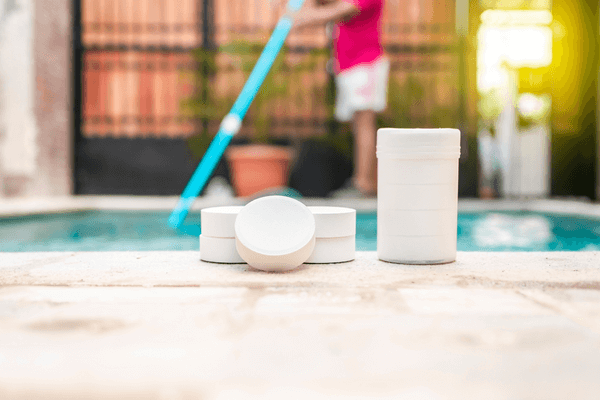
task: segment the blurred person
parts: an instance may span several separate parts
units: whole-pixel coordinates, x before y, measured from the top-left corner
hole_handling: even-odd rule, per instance
[[[337,91],[335,109],[335,118],[343,122],[352,121],[354,134],[354,172],[351,182],[342,192],[349,193],[358,191],[362,196],[375,196],[377,192],[376,125],[376,113],[385,110],[387,103],[387,91],[389,68],[389,62],[384,54],[381,42],[381,19],[384,0],[308,0],[296,18],[295,29],[335,22],[334,35],[334,70]]]

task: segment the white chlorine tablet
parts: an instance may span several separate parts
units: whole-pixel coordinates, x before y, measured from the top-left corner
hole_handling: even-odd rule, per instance
[[[236,247],[235,238],[217,238],[201,235],[200,236],[200,260],[215,263],[232,263],[236,264],[245,263],[238,253]]]
[[[315,234],[316,238],[331,238],[346,237],[355,235],[356,231],[356,210],[350,208],[340,207],[318,206],[314,206],[312,207],[308,207],[315,217]]]
[[[316,238],[314,251],[305,263],[318,264],[347,262],[355,259],[355,235],[351,235],[353,236],[329,238]]]
[[[306,261],[312,253],[315,245],[315,219],[311,211],[302,203],[291,198],[280,196],[270,196],[257,199],[247,204],[239,213],[235,222],[236,246],[241,258],[254,268],[266,271],[286,271],[296,268]]]
[[[201,210],[201,234],[208,237],[225,238],[235,238],[235,220],[242,206],[225,206],[219,207],[206,208]]]

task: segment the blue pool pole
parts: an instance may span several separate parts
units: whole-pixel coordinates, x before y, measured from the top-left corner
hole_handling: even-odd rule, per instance
[[[176,228],[182,224],[195,200],[202,190],[232,138],[240,129],[242,120],[266,77],[284,42],[293,25],[294,16],[302,7],[305,0],[289,0],[287,6],[286,13],[281,17],[264,49],[229,114],[224,118],[216,135],[184,190],[168,221],[171,227]]]

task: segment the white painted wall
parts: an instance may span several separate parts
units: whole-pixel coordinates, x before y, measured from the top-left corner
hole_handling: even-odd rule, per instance
[[[515,153],[514,158],[518,159],[517,163],[518,167],[515,171],[513,185],[513,194],[518,196],[527,197],[546,197],[550,195],[550,175],[551,161],[550,156],[551,148],[550,135],[551,131],[549,125],[537,125],[528,129],[520,131],[515,139]]]
[[[504,91],[501,96],[504,102],[503,109],[496,122],[496,139],[499,150],[502,177],[501,186],[501,196],[510,196],[514,195],[515,171],[519,168],[517,164],[519,160],[515,156],[515,139],[517,128],[517,117],[516,104],[517,90],[516,81],[517,77],[515,71],[508,71],[507,77],[508,81],[504,87]]]
[[[516,107],[517,97],[517,74],[512,70],[508,75],[508,83],[503,98],[505,102],[503,110],[496,123],[496,133],[495,142],[490,145],[495,145],[499,154],[502,178],[501,195],[509,197],[546,197],[550,196],[551,180],[551,143],[550,139],[551,131],[549,124],[536,125],[526,129],[519,129],[517,122],[518,116]],[[484,167],[483,172],[488,172]]]
[[[35,103],[34,55],[33,48],[34,0],[0,0],[0,177],[4,176],[31,177],[36,173],[36,143],[37,129],[34,111]]]

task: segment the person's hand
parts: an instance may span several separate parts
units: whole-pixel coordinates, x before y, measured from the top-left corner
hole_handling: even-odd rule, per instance
[[[348,18],[357,13],[358,13],[358,9],[351,2],[336,0],[308,0],[297,15],[295,21],[294,26],[297,30],[310,25],[323,25],[329,22],[343,20]],[[325,1],[327,4],[323,6],[318,6],[312,2]]]

